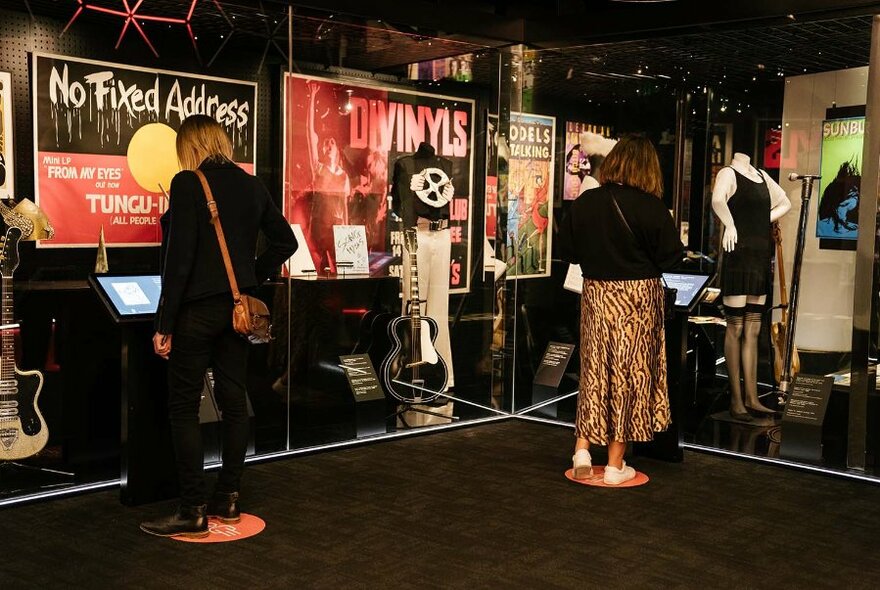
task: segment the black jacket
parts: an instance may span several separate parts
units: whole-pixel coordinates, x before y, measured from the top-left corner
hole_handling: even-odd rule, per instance
[[[434,207],[422,201],[411,187],[414,176],[423,174],[432,168],[438,169],[445,175],[447,180],[454,182],[452,178],[452,161],[435,155],[433,148],[420,146],[419,150],[414,154],[401,157],[394,163],[391,192],[392,198],[392,208],[403,220],[405,228],[415,226],[419,217],[433,220],[450,219],[450,208],[448,203],[440,207]],[[443,180],[435,172],[428,181],[437,182]],[[437,200],[438,195],[432,194],[428,197],[432,200]],[[431,186],[426,182],[426,189]]]
[[[614,184],[587,190],[575,201],[560,226],[559,239],[560,258],[580,265],[583,278],[596,280],[635,280],[661,277],[661,272],[674,269],[683,257],[683,246],[672,218],[661,199],[634,188]],[[613,194],[632,233],[627,230],[615,208]]]
[[[214,229],[211,224],[205,196],[198,178],[193,171],[182,171],[173,178],[170,189],[170,204],[168,212],[162,217],[162,292],[154,324],[156,331],[165,334],[173,334],[178,313],[182,303],[222,293],[231,293],[230,287]],[[275,270],[294,253],[298,245],[290,226],[273,202],[263,183],[231,162],[211,163],[205,162],[200,167],[207,179],[216,202],[239,289],[246,292],[268,279]],[[257,239],[259,231],[267,237],[268,247],[256,258]]]

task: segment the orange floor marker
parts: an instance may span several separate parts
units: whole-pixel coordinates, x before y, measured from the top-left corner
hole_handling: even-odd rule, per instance
[[[214,518],[209,518],[209,535],[203,538],[191,538],[180,536],[170,537],[177,541],[196,543],[218,543],[238,541],[254,536],[260,533],[265,529],[266,525],[265,521],[258,517],[253,515],[242,513],[240,522],[235,524],[225,524]]]
[[[589,479],[578,480],[573,478],[573,469],[569,469],[565,473],[566,478],[576,483],[595,487],[614,488],[626,488],[642,486],[649,482],[649,478],[646,474],[637,471],[635,478],[621,484],[615,485],[611,485],[605,484],[603,480],[604,466],[593,466],[593,476]]]

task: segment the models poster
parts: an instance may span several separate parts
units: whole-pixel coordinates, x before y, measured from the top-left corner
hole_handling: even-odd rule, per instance
[[[565,159],[563,163],[563,200],[574,200],[585,190],[594,186],[587,178],[594,178],[602,159],[604,161],[604,155],[590,153],[590,149],[582,139],[584,134],[591,133],[607,138],[612,136],[611,127],[578,122],[567,121],[565,129]]]
[[[402,269],[403,228],[401,223],[390,215],[388,205],[389,185],[395,161],[400,157],[414,153],[422,142],[430,143],[438,156],[451,160],[454,195],[450,203],[450,229],[452,244],[450,275],[450,292],[465,292],[469,289],[473,179],[473,101],[392,88],[289,74],[287,80],[285,139],[285,214],[289,221],[301,225],[318,272],[335,271],[335,249],[333,225],[365,225],[370,262],[370,274],[400,276]]]
[[[35,54],[33,75],[35,126],[35,201],[52,221],[56,231],[54,240],[40,244],[46,247],[83,247],[96,245],[103,226],[107,246],[150,246],[160,242],[159,216],[168,208],[165,194],[178,167],[175,148],[176,129],[188,115],[206,114],[220,121],[232,140],[235,160],[248,172],[254,171],[256,136],[256,83],[251,83],[57,56]]]
[[[10,73],[0,72],[0,198],[9,195],[14,195],[14,175],[15,165],[13,147],[12,91]]]
[[[865,117],[855,117],[827,120],[823,122],[822,132],[820,197],[818,207],[817,238],[829,239],[858,240],[858,207],[860,191],[861,165],[865,124]]]
[[[525,278],[549,276],[552,240],[551,219],[553,209],[551,200],[554,193],[555,117],[517,113],[511,113],[510,130],[510,152],[507,209],[507,278]]]

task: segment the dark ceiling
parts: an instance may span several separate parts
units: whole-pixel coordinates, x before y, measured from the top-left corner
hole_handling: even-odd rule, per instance
[[[480,55],[474,65],[484,81],[492,78],[495,64],[487,47],[503,44],[493,34],[541,25],[555,18],[572,21],[560,28],[556,48],[527,53],[526,67],[533,71],[535,93],[572,101],[591,100],[598,103],[710,85],[735,108],[759,97],[780,93],[785,76],[867,65],[870,51],[871,21],[870,16],[818,20],[831,3],[818,0],[763,2],[741,0],[737,3],[700,0],[702,13],[681,17],[682,10],[696,5],[688,0],[641,6],[601,0],[560,0],[556,2],[432,0],[433,26],[416,26],[425,16],[412,13],[427,3],[423,0],[406,2],[325,0],[320,4],[339,8],[338,13],[297,6],[291,31],[294,60],[390,74],[405,74],[404,64],[468,53]],[[197,0],[191,22],[204,63],[226,51],[246,50],[284,63],[288,49],[287,4],[256,0]],[[625,28],[648,27],[645,17],[624,19],[633,14],[679,15],[679,25],[691,23],[689,34],[645,35],[639,40],[573,45],[563,40],[576,24],[584,38],[601,38],[595,29],[614,14],[619,15],[614,29],[605,30],[606,37]],[[141,19],[142,26],[160,54],[190,46],[183,27]],[[66,23],[78,10],[80,0],[28,0],[33,12]],[[108,48],[113,48],[125,19],[93,10],[84,10],[74,27],[87,23],[106,29]],[[192,0],[142,0],[139,15],[185,17]],[[805,10],[793,19],[769,17],[796,3]],[[121,9],[124,0],[81,0],[99,8]],[[837,0],[833,5],[864,12],[869,1]],[[715,6],[713,25],[692,26],[695,21],[706,20],[706,5]],[[756,8],[751,15],[763,17],[747,26],[742,20],[745,8]],[[26,0],[3,0],[3,5],[24,10]],[[122,43],[143,44],[132,29]],[[394,24],[380,17],[388,13],[411,24]],[[355,16],[357,11],[373,11],[373,17]],[[757,8],[757,4],[774,6],[772,11]],[[474,22],[472,14],[482,14],[482,22]],[[486,36],[473,37],[477,28]],[[665,21],[658,18],[655,30]]]
[[[738,105],[747,106],[768,96],[781,95],[785,77],[868,65],[871,40],[871,17],[854,17],[832,21],[794,22],[784,25],[702,33],[534,52],[527,61],[527,66],[535,68],[535,91],[578,100],[613,101],[683,88],[694,90],[708,85],[735,110]]]

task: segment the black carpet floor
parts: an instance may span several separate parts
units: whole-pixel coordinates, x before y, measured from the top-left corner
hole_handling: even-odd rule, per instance
[[[168,504],[134,508],[121,507],[114,491],[7,509],[0,513],[0,588],[505,588],[767,588],[878,587],[880,576],[880,487],[726,458],[689,453],[684,464],[668,464],[637,458],[631,462],[653,478],[645,488],[601,489],[571,483],[562,476],[571,456],[572,432],[563,428],[514,420],[250,466],[243,492],[245,510],[263,517],[269,525],[261,535],[235,543],[199,545],[152,537],[138,531],[138,521],[173,508]]]

